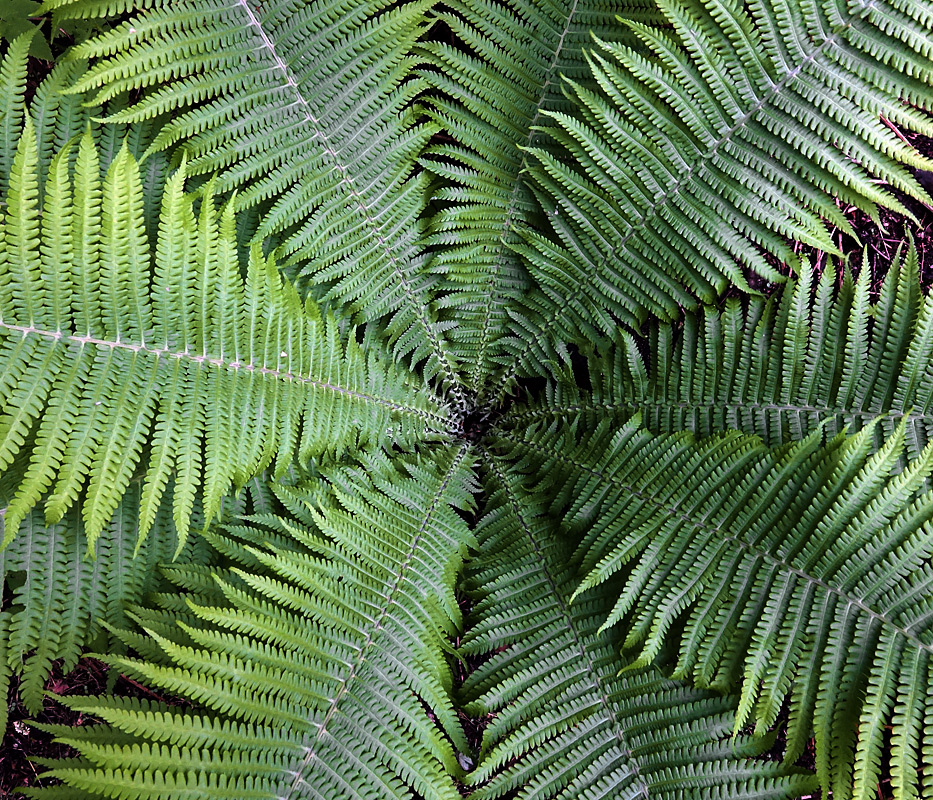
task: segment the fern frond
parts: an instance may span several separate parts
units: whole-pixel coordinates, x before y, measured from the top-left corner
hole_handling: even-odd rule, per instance
[[[44,14],[53,13],[57,14],[59,19],[90,19],[113,18],[151,5],[151,0],[43,0],[39,13]]]
[[[141,508],[141,536],[145,536],[170,477],[175,476],[173,507],[182,546],[196,490],[203,488],[207,520],[217,511],[222,496],[274,462],[278,473],[296,456],[302,460],[386,441],[390,433],[405,442],[423,438],[427,428],[445,425],[445,411],[429,393],[416,391],[403,370],[382,362],[339,334],[336,323],[281,283],[271,260],[254,247],[242,281],[235,243],[232,205],[218,212],[208,189],[197,218],[184,191],[184,167],[173,176],[165,192],[157,247],[152,254],[145,229],[140,175],[135,161],[124,146],[100,183],[97,151],[88,134],[79,142],[73,181],[68,174],[68,150],[58,154],[50,169],[47,213],[39,215],[36,141],[29,118],[13,165],[7,212],[0,223],[0,467],[5,468],[21,449],[30,453],[30,465],[6,513],[6,542],[45,491],[52,489],[46,504],[47,520],[54,523],[77,501],[82,507],[90,549],[112,515],[138,465],[147,468]]]
[[[169,502],[163,501],[155,516],[152,533],[138,546],[141,481],[132,481],[98,544],[94,561],[85,557],[83,522],[77,508],[70,508],[59,522],[47,526],[39,509],[35,509],[25,518],[10,545],[0,553],[0,577],[11,589],[7,610],[9,621],[4,638],[7,666],[20,676],[19,697],[30,713],[38,713],[42,707],[45,687],[53,661],[62,660],[62,669],[66,674],[76,665],[81,654],[102,632],[101,622],[121,628],[129,623],[125,610],[140,603],[146,594],[160,585],[158,566],[171,561],[177,545]],[[191,538],[178,557],[191,566],[206,563],[209,552],[200,538]]]
[[[64,781],[73,797],[272,798],[414,798],[455,800],[459,796],[452,779],[458,764],[448,736],[460,748],[466,747],[449,696],[451,678],[446,641],[461,625],[453,590],[457,574],[473,538],[457,511],[472,508],[472,460],[465,446],[435,450],[430,461],[398,458],[393,466],[382,460],[332,472],[329,485],[282,491],[290,517],[266,515],[210,538],[239,566],[204,578],[181,566],[169,574],[199,587],[181,620],[173,609],[140,614],[149,635],[150,660],[110,658],[119,669],[173,694],[192,699],[208,710],[181,710],[143,701],[101,698],[62,698],[70,707],[83,709],[108,723],[104,729],[56,728],[57,737],[78,749],[80,759],[57,763],[48,774]]]
[[[613,637],[597,630],[611,606],[606,595],[570,604],[577,579],[568,564],[571,546],[547,517],[548,497],[524,485],[528,480],[491,457],[487,512],[476,529],[480,551],[468,584],[479,597],[462,647],[467,654],[495,653],[468,678],[464,688],[468,713],[496,715],[484,732],[482,759],[469,780],[480,787],[470,796],[477,800],[501,797],[579,800],[607,797],[696,798],[700,800],[722,795],[732,798],[794,798],[815,788],[814,778],[800,770],[748,759],[770,744],[745,737],[728,738],[736,698],[699,691],[663,677],[655,666],[622,672]]]
[[[929,446],[900,475],[890,476],[904,444],[906,426],[902,423],[879,451],[872,453],[872,425],[850,438],[840,434],[822,446],[819,431],[798,443],[769,451],[755,438],[732,432],[696,442],[690,433],[658,437],[641,430],[638,416],[614,433],[608,423],[577,441],[566,427],[543,435],[501,437],[513,457],[533,461],[540,491],[555,497],[553,510],[566,509],[565,523],[582,537],[576,557],[584,577],[574,594],[586,601],[594,587],[618,597],[602,628],[626,621],[625,648],[638,648],[637,664],[649,664],[677,629],[680,652],[674,677],[725,690],[739,683],[742,691],[733,729],[753,720],[759,734],[772,726],[786,698],[790,704],[787,762],[793,763],[814,730],[820,784],[838,798],[874,796],[885,727],[892,726],[891,754],[898,764],[899,798],[918,796],[920,755],[933,747],[933,732],[921,722],[932,710],[929,689],[933,666],[933,526],[933,494],[916,494],[933,468],[933,446]],[[621,590],[610,590],[604,581],[621,578]]]
[[[653,322],[644,341],[620,331],[608,353],[592,355],[589,366],[590,389],[581,391],[569,378],[553,385],[543,399],[504,413],[501,425],[519,428],[534,420],[559,419],[589,427],[610,416],[622,421],[638,411],[649,429],[662,434],[690,430],[702,436],[733,429],[757,435],[771,446],[799,440],[821,426],[829,436],[880,417],[874,429],[876,448],[902,421],[906,426],[906,457],[917,458],[928,442],[933,425],[933,304],[920,288],[917,251],[912,244],[882,268],[887,270],[876,301],[871,299],[871,271],[865,262],[855,282],[848,270],[825,269],[814,288],[813,272],[805,262],[798,276],[769,298],[728,299],[721,308],[708,307],[685,314],[682,325]]]
[[[134,122],[172,113],[148,152],[183,146],[192,175],[217,175],[216,190],[221,194],[237,189],[237,210],[264,203],[268,206],[253,239],[258,242],[274,237],[290,263],[300,265],[310,280],[327,288],[324,299],[345,304],[360,320],[392,319],[386,332],[402,353],[425,362],[428,376],[439,375],[456,393],[455,364],[443,337],[447,325],[437,321],[431,306],[435,282],[426,268],[420,234],[427,175],[413,173],[417,158],[435,128],[418,120],[422,113],[413,101],[425,84],[412,75],[418,61],[411,51],[424,29],[432,0],[398,4],[383,0],[352,2],[238,0],[234,2],[160,0],[133,19],[75,49],[75,54],[95,62],[75,90],[98,90],[97,103],[132,90],[144,89],[143,98],[124,111],[107,116],[109,121]]]
[[[561,91],[562,77],[585,81],[589,73],[582,46],[591,43],[591,32],[614,40],[622,31],[616,19],[620,13],[643,22],[659,17],[649,3],[543,1],[499,3],[483,0],[476,2],[451,2],[439,16],[464,46],[433,42],[424,45],[431,58],[431,68],[423,74],[441,94],[431,100],[433,116],[454,141],[431,146],[426,152],[431,158],[425,165],[445,181],[433,196],[447,205],[433,217],[427,240],[435,247],[432,270],[444,276],[449,293],[439,304],[458,325],[450,334],[470,368],[468,382],[479,395],[478,404],[491,368],[492,343],[508,330],[509,313],[529,284],[525,269],[512,247],[521,241],[516,229],[539,226],[537,207],[527,185],[523,148],[538,143],[537,129],[547,111],[568,110],[569,104]]]
[[[529,170],[552,230],[546,235],[529,230],[521,248],[542,291],[530,293],[521,319],[502,346],[517,363],[510,372],[531,370],[554,343],[613,332],[617,320],[637,326],[649,315],[670,321],[681,307],[710,302],[730,284],[747,290],[743,268],[778,282],[782,277],[767,263],[766,253],[794,266],[797,262],[789,239],[836,252],[823,220],[847,232],[852,230],[836,203],[855,205],[876,216],[878,203],[909,215],[897,198],[877,185],[881,181],[921,200],[929,199],[906,167],[933,170],[933,163],[904,142],[881,119],[931,136],[933,127],[927,115],[933,74],[929,32],[933,18],[928,3],[875,2],[844,5],[828,0],[801,5],[793,0],[755,0],[747,5],[711,0],[664,0],[659,4],[669,28],[627,23],[649,53],[600,41],[590,59],[598,90],[574,81],[567,83],[577,112],[549,111],[551,148],[531,146]]]
[[[22,34],[11,42],[0,63],[0,198],[5,199],[17,145],[23,130],[28,51],[33,32]]]

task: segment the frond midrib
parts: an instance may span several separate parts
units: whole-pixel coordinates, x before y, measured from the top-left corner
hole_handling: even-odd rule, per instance
[[[462,400],[462,389],[447,353],[425,315],[426,303],[415,298],[410,283],[398,265],[398,259],[392,251],[386,238],[381,234],[379,224],[370,214],[361,194],[356,188],[348,166],[339,157],[338,151],[331,145],[328,135],[312,112],[308,103],[300,90],[300,86],[288,64],[279,54],[274,43],[263,28],[262,23],[249,4],[249,0],[237,0],[237,4],[248,17],[250,27],[256,31],[262,43],[262,47],[267,51],[302,109],[302,113],[315,132],[311,138],[319,140],[322,149],[339,173],[356,210],[363,219],[374,246],[381,250],[390,263],[405,296],[428,340],[448,383],[458,400]]]
[[[311,760],[315,758],[317,745],[321,740],[330,722],[336,713],[340,701],[347,693],[375,640],[378,633],[382,629],[399,592],[404,577],[409,568],[433,514],[437,510],[454,475],[468,453],[469,445],[464,442],[455,454],[441,484],[434,494],[423,516],[419,527],[405,556],[397,568],[392,585],[385,594],[380,595],[384,601],[378,613],[373,615],[373,621],[359,650],[356,658],[350,667],[321,722],[317,726],[317,731],[312,741],[301,746],[305,756],[295,770],[295,776],[282,800],[290,800],[303,780],[303,776]]]
[[[562,405],[554,404],[539,408],[529,408],[503,414],[499,422],[516,422],[521,420],[560,417],[583,412],[634,412],[646,407],[657,408],[747,410],[793,412],[838,415],[873,419],[880,416],[898,420],[906,417],[913,421],[933,423],[933,412],[922,412],[887,409],[876,410],[788,403],[774,403],[727,401],[700,401],[694,402],[659,400],[650,398],[612,403],[586,403]]]
[[[496,457],[484,447],[480,446],[480,450],[504,491],[514,514],[532,547],[550,588],[551,593],[570,632],[576,649],[585,663],[590,684],[597,695],[605,717],[608,721],[623,752],[627,753],[637,777],[641,791],[646,798],[650,796],[649,789],[641,774],[641,769],[626,738],[626,733],[620,726],[617,718],[610,705],[610,700],[602,685],[601,679],[589,653],[580,639],[567,603],[563,596],[540,547],[522,513],[521,505],[506,477],[496,461]]]
[[[613,476],[583,464],[555,450],[547,450],[534,443],[506,433],[499,433],[503,438],[547,456],[561,461],[602,480],[608,482],[650,504],[672,517],[676,517],[696,529],[716,534],[721,540],[731,542],[751,554],[805,580],[809,584],[819,587],[843,600],[850,607],[854,606],[862,610],[869,616],[887,626],[915,644],[917,648],[933,654],[933,644],[927,644],[914,634],[894,622],[890,618],[866,605],[862,600],[836,588],[764,550],[759,549],[736,537],[725,533],[722,528],[694,518],[674,507],[668,505],[645,493],[632,484],[616,481]]]
[[[497,295],[497,280],[500,273],[508,236],[517,211],[517,203],[520,188],[525,184],[524,174],[527,157],[522,155],[518,174],[514,180],[499,240],[500,246],[494,263],[495,267],[487,282],[485,307],[481,332],[479,350],[471,377],[471,385],[481,387],[478,396],[482,399],[485,386],[485,375],[482,385],[479,384],[480,372],[485,365],[486,353],[491,342],[489,338],[489,328],[494,300]],[[529,126],[523,147],[530,147],[536,134],[535,127],[538,122],[563,49],[564,42],[572,24],[580,0],[574,0],[551,59]]]
[[[601,259],[583,265],[583,271],[586,277],[562,304],[563,308],[571,307],[585,291],[592,277],[600,272],[618,252],[624,248],[632,237],[642,230],[663,208],[702,175],[709,166],[711,160],[734,134],[746,126],[763,109],[770,106],[772,102],[803,70],[809,64],[814,63],[827,48],[837,43],[842,32],[854,27],[858,19],[852,19],[823,40],[814,50],[778,81],[772,83],[764,94],[752,108],[742,116],[696,160],[685,176],[666,189],[662,194],[629,229],[617,244],[612,246]],[[521,363],[521,356],[515,356],[511,365],[503,374],[493,392],[497,400],[501,402]],[[559,312],[544,318],[532,340],[538,344],[560,317]]]
[[[292,372],[272,368],[246,361],[230,360],[195,354],[189,351],[176,351],[169,348],[150,347],[143,342],[138,343],[121,340],[111,340],[47,330],[35,327],[11,324],[0,320],[0,329],[25,336],[35,336],[68,346],[75,345],[81,349],[88,345],[145,354],[158,360],[164,357],[236,371],[254,372],[269,377],[319,388],[344,396],[386,407],[398,413],[410,414],[432,422],[443,429],[449,426],[449,420],[444,415],[394,402],[388,399],[368,394]]]

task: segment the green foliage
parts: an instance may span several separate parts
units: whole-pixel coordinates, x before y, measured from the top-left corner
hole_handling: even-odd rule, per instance
[[[932,495],[915,496],[933,469],[933,444],[895,478],[890,475],[904,444],[905,423],[873,455],[871,425],[853,437],[836,436],[822,447],[820,432],[782,448],[767,449],[758,439],[733,432],[697,441],[688,433],[656,437],[642,430],[637,416],[616,431],[606,423],[577,442],[568,429],[501,436],[513,459],[534,460],[540,495],[553,498],[549,513],[565,513],[565,527],[579,534],[574,561],[583,577],[574,593],[584,597],[619,573],[625,577],[602,628],[625,621],[624,649],[638,648],[637,664],[651,664],[676,626],[680,649],[673,676],[725,691],[742,686],[734,730],[753,720],[760,735],[773,725],[787,696],[790,700],[787,760],[793,764],[814,727],[820,784],[845,797],[854,779],[853,797],[874,797],[885,725],[892,725],[893,776],[907,796],[917,796],[919,759],[933,744],[923,719],[933,711],[929,689],[933,648],[933,528],[929,525]]]
[[[52,50],[52,45],[66,37],[71,40],[81,42],[100,31],[100,27],[95,21],[72,19],[65,23],[58,14],[53,14],[49,17],[43,17],[41,10],[42,0],[6,0],[0,10],[0,39],[11,41],[24,34],[31,34],[28,51],[30,56],[51,62],[55,57]],[[48,39],[40,30],[47,25],[49,29]]]
[[[45,491],[52,489],[45,505],[49,522],[59,521],[87,483],[83,509],[90,551],[145,454],[146,477],[140,508],[140,537],[146,537],[169,478],[174,475],[173,510],[181,548],[186,536],[195,493],[203,487],[208,522],[232,483],[239,486],[273,462],[279,475],[291,462],[381,441],[389,424],[397,419],[403,440],[423,434],[425,424],[444,424],[441,408],[407,386],[405,376],[366,357],[351,335],[345,342],[331,316],[322,317],[312,300],[302,304],[293,288],[282,285],[271,260],[253,246],[245,282],[240,277],[232,204],[216,210],[210,189],[203,195],[197,217],[184,190],[184,164],[166,185],[154,258],[147,240],[138,167],[124,145],[101,183],[97,151],[88,133],[78,143],[73,180],[69,174],[69,145],[52,160],[46,183],[44,214],[39,215],[36,143],[28,116],[11,169],[6,215],[0,227],[0,268],[7,280],[0,288],[0,361],[10,408],[0,424],[5,439],[0,462],[7,465],[25,445],[30,429],[37,426],[29,467],[6,511],[6,541]]]
[[[205,711],[181,710],[150,701],[76,698],[69,705],[108,722],[110,736],[97,729],[57,729],[58,737],[75,747],[82,759],[58,764],[51,773],[66,780],[85,797],[229,797],[334,798],[352,795],[433,800],[459,798],[452,776],[459,770],[452,744],[467,749],[450,697],[451,676],[446,639],[461,623],[452,585],[473,537],[458,511],[472,508],[471,456],[464,445],[433,453],[432,460],[398,459],[392,464],[364,460],[359,467],[335,470],[327,480],[281,493],[289,516],[261,515],[207,537],[232,563],[225,569],[209,573],[189,567],[172,568],[167,575],[189,592],[164,598],[164,608],[139,612],[139,623],[152,639],[137,645],[138,636],[125,635],[148,659],[109,658],[114,666],[152,685],[198,701]]]
[[[815,790],[813,777],[781,766],[746,760],[770,746],[774,737],[722,739],[732,720],[732,699],[698,691],[666,678],[653,666],[635,670],[615,657],[614,641],[597,629],[609,610],[607,594],[572,603],[571,594],[579,582],[570,564],[570,542],[557,530],[548,512],[549,497],[491,456],[487,512],[476,528],[481,552],[471,568],[467,583],[478,595],[473,624],[463,644],[462,653],[495,654],[468,677],[463,689],[467,712],[496,714],[484,733],[481,765],[470,775],[470,783],[481,787],[471,795],[478,800],[507,796],[521,798],[596,798],[610,789],[615,796],[645,796],[655,798],[703,798],[723,794],[735,798],[781,797]]]
[[[35,508],[21,524],[17,535],[0,556],[0,572],[11,591],[10,605],[4,611],[4,662],[0,669],[21,676],[18,693],[27,709],[34,714],[42,709],[43,691],[54,660],[61,660],[64,673],[75,667],[83,650],[88,646],[106,644],[105,650],[114,650],[119,644],[100,627],[104,621],[112,625],[128,625],[126,610],[160,585],[158,566],[172,559],[175,546],[171,535],[151,537],[140,543],[139,521],[140,481],[133,482],[106,527],[93,560],[85,558],[84,526],[78,509],[70,508],[59,522],[47,526],[42,513]],[[211,554],[203,540],[191,537],[179,557],[189,564],[204,564]],[[170,505],[164,502],[156,513],[155,526],[169,533],[173,530]]]
[[[637,410],[650,430],[667,433],[689,430],[704,436],[733,429],[759,436],[771,446],[801,440],[820,426],[829,436],[876,419],[875,444],[902,422],[906,427],[906,455],[915,459],[929,441],[933,408],[933,306],[919,284],[917,250],[912,246],[888,264],[876,298],[871,295],[871,270],[865,261],[856,282],[849,271],[827,266],[814,286],[814,272],[804,263],[798,275],[768,298],[728,299],[720,308],[708,306],[686,313],[679,324],[653,322],[644,338],[620,330],[611,348],[590,355],[588,388],[581,390],[569,376],[553,385],[547,396],[514,408],[503,416],[502,423],[511,427],[547,418],[591,426],[610,415],[623,422]]]
[[[443,339],[444,328],[431,313],[429,292],[435,280],[426,268],[419,219],[425,203],[425,174],[412,175],[412,165],[435,128],[420,122],[420,109],[412,100],[424,86],[412,73],[418,61],[411,46],[424,31],[430,0],[394,5],[384,0],[333,3],[241,2],[231,4],[160,0],[141,18],[134,18],[74,50],[79,57],[100,59],[75,88],[96,90],[99,103],[134,90],[152,88],[130,107],[107,118],[129,124],[172,112],[147,152],[158,152],[183,141],[192,174],[215,174],[218,191],[240,190],[235,204],[241,209],[268,201],[254,239],[275,238],[291,261],[298,263],[313,282],[328,288],[324,296],[365,321],[392,315],[391,336],[400,351],[428,361],[427,375],[440,374],[456,394],[452,358]]]
[[[45,0],[38,12],[66,29],[99,31],[69,47],[37,86],[33,30],[5,40],[0,66],[0,622],[0,693],[16,677],[23,702],[38,713],[51,669],[70,670],[87,650],[156,691],[156,698],[62,697],[93,726],[43,726],[76,754],[42,763],[53,785],[25,792],[50,798],[319,798],[788,798],[828,791],[838,800],[872,798],[886,769],[896,800],[933,800],[933,546],[930,437],[933,319],[912,243],[890,264],[812,268],[796,255],[804,244],[822,266],[836,252],[834,230],[853,233],[843,208],[906,213],[903,196],[925,199],[912,171],[933,166],[900,132],[933,133],[927,114],[933,74],[930,0],[625,0],[449,0],[230,0]],[[749,291],[751,273],[774,281],[792,272],[784,288]],[[795,763],[814,740],[816,775]]]
[[[630,18],[651,19],[658,16],[650,6],[640,8],[638,2],[614,3],[514,2],[504,4],[484,2],[454,2],[438,16],[467,48],[437,41],[425,45],[432,66],[423,74],[442,93],[432,98],[433,117],[453,138],[453,143],[441,143],[428,148],[428,168],[449,182],[435,193],[436,200],[450,202],[432,218],[428,241],[435,249],[432,270],[444,276],[449,295],[440,302],[456,325],[450,334],[472,365],[467,378],[481,402],[491,372],[493,344],[507,332],[510,310],[528,287],[527,271],[515,250],[521,229],[540,223],[540,214],[528,185],[523,148],[538,142],[537,125],[544,121],[546,112],[569,107],[561,91],[563,78],[583,78],[588,72],[583,49],[593,33],[612,38],[621,34],[616,17],[624,10]]]
[[[906,211],[896,197],[877,187],[878,179],[923,200],[927,196],[903,165],[929,170],[933,164],[899,139],[882,119],[931,135],[933,128],[926,114],[933,68],[929,50],[930,8],[925,2],[854,3],[753,0],[742,3],[658,2],[667,26],[624,21],[643,46],[635,49],[600,41],[590,57],[593,74],[590,83],[568,82],[576,113],[544,110],[551,147],[527,147],[535,190],[549,217],[551,232],[529,229],[519,250],[527,257],[542,292],[531,293],[507,346],[522,373],[551,352],[553,343],[613,333],[619,320],[637,326],[650,315],[669,320],[698,299],[709,303],[730,284],[747,289],[743,266],[771,280],[781,280],[765,253],[797,265],[788,237],[832,253],[835,249],[824,223],[851,230],[835,201],[860,207],[877,216],[876,203]]]

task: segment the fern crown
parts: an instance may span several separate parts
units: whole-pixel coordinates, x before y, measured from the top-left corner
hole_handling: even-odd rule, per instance
[[[42,780],[20,788],[35,798],[550,800],[613,798],[873,798],[884,784],[896,800],[933,800],[933,307],[927,290],[922,237],[880,260],[849,243],[884,218],[918,224],[929,202],[933,7],[928,0],[410,0],[47,0],[0,33],[0,683],[31,714],[34,735],[53,736],[69,755],[41,760]],[[50,675],[67,674],[89,653],[143,693],[48,696]],[[89,724],[50,724],[42,712],[51,702]]]

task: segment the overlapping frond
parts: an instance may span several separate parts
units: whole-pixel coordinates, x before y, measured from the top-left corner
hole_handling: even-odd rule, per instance
[[[884,123],[933,134],[927,114],[933,81],[933,12],[927,2],[754,0],[745,6],[728,0],[662,0],[667,27],[627,24],[652,55],[601,41],[590,59],[598,89],[571,81],[568,86],[578,112],[547,112],[552,148],[531,147],[529,168],[552,231],[527,234],[521,249],[541,290],[527,296],[527,310],[517,316],[512,339],[504,343],[520,374],[536,367],[558,342],[614,331],[618,320],[635,325],[650,315],[671,320],[683,307],[711,301],[730,283],[745,289],[744,268],[779,281],[764,253],[795,265],[790,239],[835,252],[824,220],[846,232],[852,230],[836,203],[856,205],[875,215],[877,203],[907,213],[894,196],[877,184],[882,181],[923,200],[926,196],[906,166],[930,170],[933,166]]]
[[[253,0],[160,0],[126,23],[74,49],[75,54],[93,60],[92,68],[77,84],[77,90],[99,89],[99,103],[138,88],[144,91],[141,100],[107,119],[131,123],[171,112],[149,152],[181,145],[188,156],[190,174],[215,175],[218,193],[237,189],[237,209],[268,204],[253,239],[275,238],[288,260],[300,265],[313,282],[327,288],[324,298],[344,304],[363,321],[391,317],[388,333],[398,352],[409,354],[456,391],[453,360],[432,307],[433,279],[426,268],[419,219],[426,201],[426,174],[413,172],[417,159],[435,127],[423,123],[415,99],[425,84],[411,75],[417,64],[412,47],[424,31],[431,0],[396,4],[386,0],[328,2],[324,0],[257,2]]]
[[[650,430],[664,434],[688,430],[703,435],[734,429],[759,436],[772,446],[802,439],[821,425],[829,436],[880,417],[875,433],[876,446],[904,420],[906,427],[906,456],[914,459],[931,439],[933,424],[933,304],[920,288],[916,250],[912,245],[889,264],[880,265],[886,272],[877,297],[872,296],[871,270],[864,264],[855,282],[847,269],[839,272],[830,264],[814,286],[813,271],[804,263],[799,276],[769,298],[728,299],[721,308],[708,307],[685,314],[682,325],[653,322],[644,341],[620,331],[612,348],[589,359],[589,387],[582,389],[569,377],[553,384],[541,399],[513,409],[504,414],[502,425],[520,427],[531,420],[561,419],[592,427],[602,418],[616,417],[621,423],[637,410]]]
[[[797,797],[815,787],[812,775],[771,762],[755,762],[747,758],[768,747],[769,741],[728,737],[737,698],[696,690],[666,678],[653,666],[619,673],[626,662],[619,659],[613,637],[597,630],[612,606],[608,594],[569,603],[578,581],[569,565],[570,543],[547,516],[548,497],[523,484],[528,480],[491,458],[487,510],[476,531],[480,554],[471,566],[468,584],[478,597],[462,649],[469,654],[495,654],[468,677],[463,689],[468,712],[496,715],[485,730],[481,760],[470,776],[474,800],[502,797],[579,800],[614,798],[759,798]]]
[[[97,152],[88,134],[59,153],[50,165],[43,210],[39,208],[36,140],[29,119],[14,160],[6,210],[0,225],[0,467],[6,468],[21,449],[30,454],[30,464],[6,512],[7,541],[45,491],[47,519],[56,522],[74,503],[80,503],[91,548],[111,516],[138,466],[147,470],[141,503],[141,536],[148,530],[170,477],[174,477],[174,521],[183,542],[196,490],[203,490],[207,519],[214,515],[224,494],[273,463],[279,473],[297,456],[300,460],[394,440],[412,441],[445,424],[445,411],[428,391],[417,391],[404,371],[341,335],[335,322],[280,281],[272,260],[254,247],[243,281],[234,238],[234,218],[231,203],[218,212],[208,190],[196,216],[184,188],[184,168],[173,176],[164,196],[158,242],[153,251],[146,236],[140,174],[125,146],[100,182]],[[73,178],[68,165],[71,149],[77,149]]]
[[[41,200],[52,159],[75,137],[90,131],[98,148],[102,177],[125,143],[134,158],[141,158],[161,128],[164,118],[154,118],[133,125],[117,124],[101,126],[92,123],[96,118],[125,108],[125,98],[119,98],[103,107],[96,105],[89,94],[69,92],[69,87],[86,73],[87,63],[78,58],[59,61],[34,89],[33,97],[26,103],[29,34],[23,34],[9,44],[0,62],[0,128],[4,132],[0,138],[0,203],[5,202],[10,172],[22,134],[26,112],[31,117],[37,137],[38,185]],[[161,197],[168,171],[168,157],[164,152],[149,155],[141,174],[147,225],[151,237],[157,231]],[[72,151],[72,162],[77,155]]]
[[[814,730],[820,783],[837,798],[875,796],[885,729],[889,726],[892,777],[896,798],[930,796],[928,754],[933,746],[931,679],[933,675],[933,526],[933,494],[917,494],[933,467],[933,445],[896,477],[891,474],[904,443],[904,424],[873,454],[871,426],[851,437],[840,434],[822,446],[819,431],[799,443],[769,450],[756,438],[733,432],[697,441],[688,433],[662,437],[642,430],[638,416],[614,433],[608,424],[579,439],[566,427],[500,440],[513,457],[533,463],[540,491],[554,498],[551,511],[566,511],[565,524],[582,538],[575,558],[584,577],[575,594],[582,601],[609,593],[618,598],[602,627],[625,621],[625,648],[639,651],[638,663],[650,663],[669,639],[680,643],[675,677],[726,690],[741,683],[741,697],[734,725],[736,731],[752,720],[760,733],[774,723],[785,700],[790,704],[787,758],[792,764]],[[622,582],[618,589],[604,583],[611,578]]]
[[[459,771],[454,749],[466,746],[450,701],[451,676],[446,641],[462,624],[454,593],[455,579],[473,537],[457,510],[469,511],[473,503],[472,459],[466,446],[435,449],[430,460],[396,458],[394,465],[365,459],[360,466],[332,471],[329,483],[281,492],[289,516],[264,515],[209,537],[234,566],[207,573],[179,566],[167,572],[188,594],[164,597],[164,609],[139,615],[149,637],[126,634],[145,659],[108,658],[119,669],[167,692],[194,700],[207,710],[180,709],[138,699],[68,698],[63,701],[107,722],[106,728],[55,729],[59,739],[77,748],[80,758],[57,764],[49,773],[65,782],[70,797],[280,799],[413,798],[454,800],[460,796],[451,777]],[[60,796],[53,790],[32,792],[32,796]]]
[[[19,676],[19,698],[32,714],[41,710],[44,690],[53,662],[61,659],[63,672],[68,673],[77,663],[80,656],[103,633],[101,622],[120,627],[129,623],[125,610],[140,603],[146,594],[160,585],[159,565],[172,561],[176,548],[176,536],[171,517],[171,504],[164,499],[156,513],[151,533],[138,547],[141,480],[132,481],[99,542],[94,560],[86,559],[83,523],[78,508],[70,508],[61,520],[48,526],[38,508],[28,514],[9,546],[0,552],[0,580],[9,587],[9,599],[2,613],[5,618],[4,635],[0,637],[0,672],[9,671]],[[191,537],[177,558],[193,566],[206,563],[209,552],[200,538]],[[6,717],[6,705],[0,706],[0,718]],[[0,720],[0,738],[5,728]]]
[[[536,126],[544,121],[543,112],[568,109],[568,102],[562,91],[562,77],[584,81],[590,72],[583,55],[583,44],[591,44],[591,32],[613,40],[625,32],[616,19],[620,13],[643,22],[658,16],[652,4],[630,0],[623,3],[600,0],[532,0],[464,2],[454,1],[438,16],[459,41],[455,44],[432,42],[424,46],[431,55],[431,68],[424,75],[441,94],[432,99],[433,116],[453,140],[430,147],[428,167],[445,180],[433,195],[446,206],[433,217],[427,239],[435,248],[432,270],[444,276],[449,293],[440,304],[457,324],[450,337],[457,342],[470,386],[481,395],[492,367],[492,343],[506,332],[510,311],[528,286],[525,268],[511,246],[521,241],[516,231],[524,227],[540,227],[533,195],[525,183],[523,147],[537,143]]]

